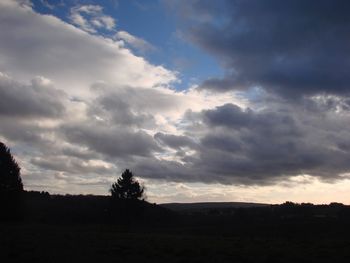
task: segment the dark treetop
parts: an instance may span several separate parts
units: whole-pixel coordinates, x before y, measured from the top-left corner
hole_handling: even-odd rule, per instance
[[[144,195],[144,187],[140,186],[139,182],[135,180],[133,175],[131,171],[127,168],[122,174],[120,178],[113,184],[112,185],[110,191],[112,195],[113,198],[120,199],[135,199],[133,200],[139,199],[143,199]]]
[[[20,175],[20,168],[11,153],[10,150],[4,143],[0,142],[0,193],[14,193],[23,191],[23,186],[22,181]]]

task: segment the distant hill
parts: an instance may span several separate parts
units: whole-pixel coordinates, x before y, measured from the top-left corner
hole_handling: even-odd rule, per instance
[[[209,210],[216,209],[220,209],[241,208],[262,207],[270,206],[269,205],[269,204],[258,203],[236,202],[200,202],[196,203],[167,203],[161,204],[159,205],[163,207],[174,211],[183,212],[193,212]]]
[[[51,195],[47,192],[25,191],[23,194],[22,213],[25,220],[35,222],[68,223],[111,223],[127,219],[134,222],[138,221],[142,222],[163,221],[168,221],[169,217],[173,216],[174,212],[163,207],[143,201],[137,200],[122,200],[118,202],[112,201],[110,196],[94,195]]]

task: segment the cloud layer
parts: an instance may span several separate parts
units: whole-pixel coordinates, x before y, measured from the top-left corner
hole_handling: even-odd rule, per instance
[[[115,20],[111,17],[104,14],[102,6],[96,5],[82,5],[71,8],[70,20],[73,21],[71,22],[83,30],[92,33],[97,33],[97,29],[104,29],[108,31],[111,31],[115,29],[116,24]]]
[[[184,35],[191,41],[216,56],[226,68],[227,73],[225,77],[209,79],[203,83],[202,88],[218,91],[225,91],[250,88],[256,85],[285,97],[297,97],[316,94],[320,92],[338,95],[349,95],[349,38],[347,33],[350,28],[350,19],[348,15],[350,8],[350,2],[341,0],[333,1],[286,1],[270,0],[262,2],[258,0],[248,1],[235,0],[231,1],[224,0],[213,3],[209,1],[197,1],[193,0],[187,5],[185,13],[177,1],[165,1],[172,3],[173,7],[181,10],[181,20],[187,22]],[[201,18],[194,21],[194,17]]]
[[[97,6],[84,6],[72,7],[72,14],[89,15],[89,25],[94,31],[88,30],[75,22],[76,27],[52,16],[37,14],[29,5],[19,5],[13,1],[1,1],[0,6],[0,137],[14,150],[22,165],[24,183],[30,188],[51,190],[55,192],[82,192],[105,193],[109,185],[123,169],[129,168],[142,178],[171,182],[214,183],[229,185],[268,185],[291,181],[303,175],[330,182],[345,178],[350,169],[350,145],[348,141],[350,134],[350,101],[347,94],[347,58],[348,40],[345,33],[347,29],[346,2],[338,16],[334,15],[339,5],[330,6],[322,0],[316,10],[305,1],[269,1],[265,4],[255,1],[223,1],[218,4],[208,1],[191,1],[183,13],[193,24],[187,30],[187,38],[217,56],[227,70],[227,76],[221,79],[211,79],[199,86],[178,92],[171,87],[174,82],[179,81],[177,72],[150,63],[127,48],[121,40],[104,37],[98,34],[104,11]],[[114,30],[115,25],[106,22],[103,26]],[[172,8],[176,8],[176,2],[167,1]],[[199,15],[193,18],[193,11],[198,11]],[[124,37],[132,35],[125,31]],[[223,13],[222,20],[216,17]]]

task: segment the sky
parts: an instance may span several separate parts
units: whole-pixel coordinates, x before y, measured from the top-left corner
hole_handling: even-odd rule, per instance
[[[272,203],[281,203],[286,201],[322,203],[339,202],[350,204],[350,98],[349,94],[350,72],[350,5],[349,1],[257,0],[246,1],[240,0],[129,0],[82,1],[78,0],[0,0],[0,140],[9,147],[21,167],[21,174],[25,189],[64,194],[107,194],[110,186],[126,168],[131,169],[137,178],[146,188],[147,200],[158,203],[173,202],[230,201]]]

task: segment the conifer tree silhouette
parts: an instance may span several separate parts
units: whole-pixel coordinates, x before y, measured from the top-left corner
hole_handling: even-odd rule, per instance
[[[11,153],[10,150],[4,143],[0,142],[0,220],[8,220],[13,221],[22,218],[23,210],[23,197],[22,193],[24,193],[22,181],[20,175],[20,168]]]
[[[143,199],[144,195],[144,189],[134,177],[132,173],[129,169],[126,169],[122,174],[120,178],[118,178],[117,182],[113,183],[110,190],[112,197],[112,198],[122,200],[132,200]]]
[[[23,191],[23,186],[22,181],[20,175],[20,168],[11,153],[10,150],[4,143],[0,142],[0,194],[14,194],[19,193]]]

